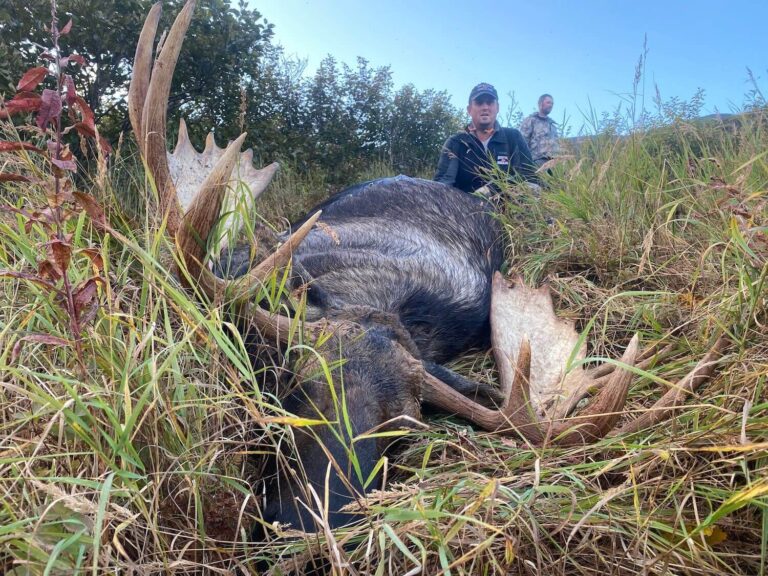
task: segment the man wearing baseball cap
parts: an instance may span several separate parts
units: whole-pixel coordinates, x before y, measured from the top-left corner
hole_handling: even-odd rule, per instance
[[[467,192],[473,192],[489,185],[491,175],[505,174],[509,180],[522,179],[536,184],[535,169],[528,146],[519,131],[513,128],[501,128],[497,121],[499,106],[497,90],[490,84],[481,82],[473,88],[469,96],[467,111],[471,120],[464,131],[451,136],[443,146],[434,180],[448,184]]]

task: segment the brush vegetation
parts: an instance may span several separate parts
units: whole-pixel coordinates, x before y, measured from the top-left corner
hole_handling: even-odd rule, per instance
[[[382,467],[387,485],[355,506],[361,523],[349,528],[256,543],[249,536],[259,521],[259,482],[267,454],[289,452],[291,426],[310,425],[284,414],[270,384],[287,369],[279,362],[254,369],[225,302],[206,302],[183,288],[174,275],[173,247],[153,216],[153,190],[130,153],[117,148],[109,164],[77,184],[99,200],[109,226],[100,225],[94,206],[55,221],[72,248],[65,275],[71,286],[81,287],[97,276],[93,289],[70,307],[54,293],[35,279],[53,240],[44,214],[51,201],[46,168],[38,157],[23,150],[0,155],[5,170],[28,176],[29,182],[3,183],[0,222],[0,490],[0,572],[16,576],[44,574],[287,574],[315,563],[332,574],[607,574],[764,575],[768,573],[768,139],[765,117],[756,112],[732,128],[675,123],[660,131],[638,132],[620,139],[606,134],[583,142],[576,157],[553,168],[540,197],[510,193],[498,213],[508,238],[507,272],[552,285],[559,313],[586,329],[592,358],[616,357],[636,331],[645,345],[661,343],[665,353],[633,382],[626,419],[633,419],[690,370],[723,331],[731,341],[713,379],[695,393],[671,420],[631,435],[612,437],[587,447],[541,448],[476,430],[464,422],[438,414],[425,415],[427,425],[402,432]],[[259,204],[259,218],[281,228],[281,217],[295,218],[328,193],[326,182],[287,168]],[[478,380],[495,378],[489,356],[479,352],[461,359],[452,367]],[[260,295],[278,306],[284,278],[278,274]],[[5,123],[3,141],[27,138]],[[384,163],[364,176],[388,175]],[[292,355],[313,352],[297,345]]]

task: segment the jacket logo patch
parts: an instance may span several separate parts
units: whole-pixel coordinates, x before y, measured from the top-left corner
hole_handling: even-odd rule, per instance
[[[506,155],[500,155],[498,156],[497,157],[497,164],[501,166],[503,165],[505,166],[509,164],[509,157]]]

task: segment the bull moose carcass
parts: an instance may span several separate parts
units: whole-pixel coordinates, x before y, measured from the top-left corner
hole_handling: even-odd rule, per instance
[[[268,312],[254,301],[254,289],[277,269],[292,263],[294,287],[304,286],[308,312],[297,336],[332,360],[343,360],[331,383],[321,375],[316,361],[295,368],[296,385],[282,404],[288,412],[326,424],[294,429],[295,453],[284,458],[295,465],[280,465],[267,487],[263,519],[313,531],[321,524],[334,527],[351,520],[342,507],[379,484],[374,472],[388,441],[371,433],[418,417],[423,403],[462,417],[484,429],[501,434],[515,434],[532,444],[554,443],[565,445],[595,441],[610,431],[620,419],[632,374],[631,367],[648,361],[653,352],[638,353],[638,336],[633,337],[619,363],[610,363],[587,370],[578,365],[585,352],[572,325],[555,317],[547,288],[531,290],[518,281],[512,288],[498,272],[503,259],[500,229],[488,203],[446,185],[402,176],[356,185],[333,196],[279,238],[279,248],[258,265],[249,266],[251,247],[232,248],[230,273],[226,280],[214,274],[206,261],[206,240],[221,214],[230,181],[243,180],[251,189],[251,203],[267,186],[277,166],[254,170],[251,152],[240,153],[245,134],[222,150],[209,138],[204,153],[194,151],[182,122],[174,154],[166,148],[166,113],[173,70],[195,6],[190,0],[178,15],[153,64],[153,45],[160,14],[159,3],[152,7],[139,40],[129,94],[129,113],[146,167],[159,192],[160,208],[182,257],[180,278],[212,297],[226,292],[248,318],[247,324],[279,348],[296,335],[296,322],[287,316]],[[492,344],[501,384],[497,387],[470,381],[441,365],[462,353]],[[687,378],[706,378],[723,343],[719,343]],[[575,404],[592,390],[599,390],[588,405],[573,416]],[[565,370],[568,358],[576,368]]]

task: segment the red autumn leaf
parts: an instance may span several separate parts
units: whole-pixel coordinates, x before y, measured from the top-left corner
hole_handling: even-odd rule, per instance
[[[30,213],[23,209],[10,205],[0,206],[0,212],[7,212],[13,214],[17,214],[23,218],[26,233],[28,233],[35,222],[40,222],[40,213],[36,211]],[[44,220],[41,224],[48,229],[49,225]]]
[[[46,259],[38,262],[38,273],[41,278],[47,279],[55,282],[61,279],[62,275],[61,271],[57,269],[56,265],[50,260]]]
[[[64,274],[68,269],[72,253],[72,248],[70,243],[64,240],[55,239],[49,242],[48,244],[50,252],[50,259],[61,273]]]
[[[77,170],[77,166],[75,160],[66,160],[59,158],[60,159],[54,158],[49,159],[53,165],[63,170],[75,172]]]
[[[56,167],[62,170],[76,171],[77,167],[73,155],[67,146],[60,146],[55,140],[48,140],[47,145],[50,162]]]
[[[65,202],[73,200],[72,199],[71,189],[68,189],[60,185],[59,187],[53,186],[46,186],[46,196],[49,209],[52,210],[56,209],[61,210]],[[68,179],[63,178],[65,171],[53,165],[53,171],[58,174],[60,183],[66,182]]]
[[[103,154],[108,155],[112,152],[112,148],[109,142],[103,137],[99,136],[99,140],[98,141]]]
[[[60,185],[58,192],[55,188],[51,189],[47,195],[48,204],[51,209],[60,209],[65,202],[68,202],[73,200],[71,189]],[[54,168],[54,170],[58,170],[58,168]]]
[[[99,300],[97,299],[92,302],[91,306],[87,308],[86,312],[80,316],[79,321],[81,326],[92,323],[95,318],[100,306]]]
[[[95,132],[95,115],[85,100],[85,99],[80,96],[76,96],[73,103],[73,108],[79,111],[83,123],[88,127]]]
[[[15,101],[21,99],[32,99],[37,98],[38,100],[42,97],[37,92],[31,91],[18,91],[14,96],[11,101]]]
[[[89,259],[96,270],[102,273],[104,266],[104,262],[100,251],[94,248],[85,248],[78,251],[78,254],[84,255]]]
[[[26,211],[24,209],[18,208],[15,206],[7,204],[0,206],[0,212],[6,212],[12,214],[16,214],[20,215],[26,219],[32,216]]]
[[[8,182],[12,181],[23,182],[29,182],[29,179],[24,176],[18,174],[0,173],[0,182]]]
[[[42,104],[40,95],[32,92],[22,92],[17,94],[13,99],[4,103],[4,109],[0,109],[0,119],[5,119],[12,115],[33,112],[39,110]]]
[[[69,74],[64,74],[64,83],[66,90],[66,99],[68,106],[72,106],[75,101],[77,95],[76,90],[73,79]]]
[[[90,126],[84,122],[76,122],[64,130],[64,134],[66,134],[73,130],[77,132],[81,135],[86,137],[95,138],[95,128],[92,126]]]
[[[62,36],[66,35],[71,31],[73,24],[73,22],[71,18],[64,27],[65,28],[61,29],[60,34]]]
[[[45,67],[35,67],[26,71],[19,82],[16,88],[18,92],[22,92],[33,91],[46,76],[49,70]]]
[[[74,200],[72,193],[73,189],[72,182],[68,179],[64,179],[59,181],[58,192],[55,186],[53,187],[54,193],[58,201],[57,206],[61,206],[65,202],[73,202]],[[60,213],[60,218],[64,220],[69,217],[69,212],[66,210]]]
[[[43,152],[43,150],[29,143],[23,142],[14,142],[0,141],[0,152],[8,152],[12,151],[25,150],[37,152]]]
[[[33,342],[56,346],[68,346],[71,344],[68,340],[48,334],[29,334],[19,339],[15,344],[13,348],[10,360],[11,365],[17,360],[20,354],[24,342]]]
[[[51,120],[56,119],[61,111],[62,107],[61,98],[58,92],[54,90],[45,89],[42,94],[42,104],[37,119],[37,124],[39,128],[44,129],[49,124]]]
[[[36,210],[29,216],[24,224],[24,230],[28,235],[36,223],[45,228],[47,234],[51,232],[56,222],[65,220],[66,211],[60,216],[62,217],[57,216],[57,211],[61,213],[61,208],[50,206],[44,210]],[[49,199],[49,204],[51,203]]]
[[[90,107],[84,99],[80,96],[75,95],[74,100],[71,105],[71,109],[75,110],[79,113],[81,120],[68,127],[64,131],[65,134],[72,130],[76,130],[81,135],[95,139],[97,134],[96,129],[95,115]],[[107,140],[99,135],[98,143],[102,151],[105,155],[109,154],[112,150],[111,146]]]
[[[90,278],[78,287],[74,296],[74,304],[77,315],[79,316],[84,308],[92,303],[97,294],[97,278]]]
[[[60,209],[58,212],[53,208],[49,207],[42,210],[34,210],[31,215],[22,214],[26,216],[25,230],[28,234],[32,228],[33,224],[37,223],[44,227],[48,231],[52,230],[52,226],[59,220]],[[61,214],[61,219],[64,219],[65,214]]]
[[[80,66],[84,66],[86,62],[84,57],[81,55],[75,54],[73,54],[69,56],[69,60],[70,62],[74,62],[80,65]]]
[[[58,141],[51,139],[46,141],[46,145],[48,153],[50,157],[55,157],[62,154],[65,147],[65,145],[61,145]]]
[[[82,192],[76,191],[73,194],[78,204],[84,209],[98,229],[103,230],[108,229],[106,218],[103,209],[91,195]]]
[[[77,122],[66,129],[65,132],[66,133],[73,129],[83,136],[95,139],[96,137],[96,130],[88,126],[83,122]],[[103,154],[107,155],[111,153],[112,149],[110,143],[103,137],[99,135],[98,142]]]
[[[52,345],[61,346],[66,346],[70,345],[70,341],[65,339],[48,334],[31,334],[23,337],[22,339],[26,341],[36,342],[41,343]]]

